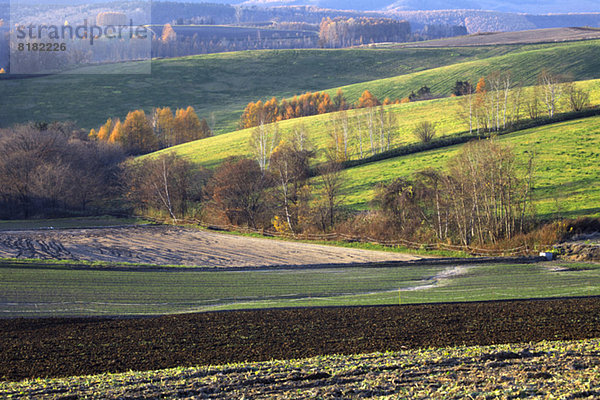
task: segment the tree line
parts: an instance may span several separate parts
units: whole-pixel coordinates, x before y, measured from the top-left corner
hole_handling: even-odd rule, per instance
[[[256,159],[237,157],[229,158],[213,171],[195,167],[189,162],[172,153],[134,163],[129,171],[127,196],[141,213],[165,216],[176,220],[186,216],[202,219],[205,223],[230,224],[285,233],[297,234],[310,231],[329,231],[339,220],[340,213],[341,170],[338,163],[328,162],[319,167],[319,176],[312,180],[309,165],[316,153],[310,146],[304,147],[292,137],[278,143],[270,152],[268,165],[264,170]]]
[[[465,145],[443,170],[426,169],[408,177],[399,175],[394,180],[379,184],[375,189],[376,194],[368,213],[352,212],[343,208],[345,174],[335,152],[325,148],[325,162],[310,168],[318,153],[307,131],[300,126],[284,136],[273,130],[261,133],[259,127],[249,142],[254,158],[230,158],[212,171],[197,166],[173,153],[140,160],[126,159],[123,149],[115,143],[94,140],[72,124],[55,123],[20,126],[0,131],[0,151],[6,155],[0,162],[0,213],[2,218],[22,218],[73,215],[94,215],[110,212],[128,213],[134,211],[147,215],[175,219],[194,217],[208,224],[231,224],[282,233],[297,234],[336,232],[382,240],[408,239],[418,241],[486,245],[512,239],[529,230],[535,222],[531,199],[534,183],[531,171],[535,161],[534,155],[520,161],[509,148],[492,139],[478,140]]]
[[[142,110],[136,110],[129,112],[123,122],[118,119],[109,118],[104,124],[97,129],[92,129],[89,134],[90,138],[103,142],[120,145],[127,154],[133,155],[146,153],[211,136],[211,130],[206,119],[200,119],[192,107],[177,109],[174,115],[170,107],[155,108],[149,116]]]
[[[358,108],[365,108],[383,105],[397,104],[410,101],[406,99],[401,100],[397,99],[393,101],[388,98],[381,101],[368,90],[365,90],[356,103],[352,104],[347,101],[341,89],[338,89],[335,96],[331,97],[327,92],[308,92],[299,96],[294,96],[291,100],[285,99],[278,101],[275,97],[265,102],[260,100],[256,102],[250,102],[245,108],[240,120],[240,128],[244,129],[285,120],[335,112]]]
[[[324,18],[320,24],[319,35],[319,42],[322,47],[336,48],[347,47],[378,42],[406,42],[410,38],[411,30],[410,24],[406,21],[400,21],[388,18],[359,17],[355,18],[335,17],[337,18]]]
[[[117,204],[122,184],[121,175],[125,154],[121,148],[104,142],[90,140],[84,132],[71,123],[41,123],[18,126],[10,129],[0,130],[0,208],[0,219],[6,219],[94,214],[105,212],[121,206]]]
[[[268,163],[268,156],[278,143],[279,121],[305,116],[329,113],[325,126],[329,139],[323,150],[331,154],[328,158],[341,162],[354,159],[360,160],[396,149],[401,135],[397,113],[385,105],[427,100],[436,97],[425,84],[418,91],[414,91],[406,98],[392,102],[388,98],[382,102],[369,91],[365,91],[355,104],[348,103],[341,89],[332,99],[326,92],[309,93],[279,102],[276,98],[263,102],[250,103],[243,113],[240,124],[242,128],[254,128],[252,148],[261,155],[255,159],[264,170]],[[589,92],[579,87],[567,79],[544,70],[539,73],[538,85],[531,88],[524,88],[516,84],[509,72],[494,72],[479,79],[475,85],[466,80],[456,82],[452,96],[459,97],[460,117],[466,124],[469,134],[488,134],[508,129],[525,120],[535,121],[545,116],[552,117],[559,111],[580,111],[589,106]],[[410,133],[420,142],[426,143],[435,139],[439,126],[435,121],[422,121],[414,125]],[[296,124],[292,129],[296,131],[306,131],[304,124]],[[352,109],[359,109],[353,112],[348,112]]]
[[[454,95],[462,96],[463,117],[468,124],[469,133],[494,132],[506,129],[516,124],[525,118],[535,121],[545,116],[552,119],[559,110],[578,112],[588,107],[590,98],[589,91],[579,87],[568,77],[555,74],[544,68],[538,75],[537,85],[526,90],[513,79],[510,71],[495,71],[485,77],[481,77],[474,87],[469,81],[457,81],[454,90]]]
[[[458,242],[464,245],[489,243],[494,244],[503,239],[511,239],[516,235],[523,233],[528,229],[534,214],[531,203],[531,194],[533,187],[532,167],[534,159],[532,154],[521,167],[510,147],[502,146],[494,138],[485,140],[469,142],[462,149],[458,155],[450,160],[444,170],[426,169],[418,172],[409,177],[396,178],[393,182],[378,184],[376,191],[375,201],[389,225],[403,237],[418,237],[442,241]]]
[[[256,158],[229,158],[213,172],[194,169],[188,162],[172,154],[141,162],[137,167],[130,194],[139,206],[165,213],[172,218],[182,218],[195,201],[195,217],[209,224],[229,224],[261,230],[300,235],[321,232],[335,232],[387,241],[402,238],[413,241],[453,243],[467,245],[494,245],[505,240],[509,241],[531,229],[535,225],[534,210],[530,203],[534,186],[532,171],[534,156],[520,161],[509,147],[501,145],[495,139],[484,139],[468,143],[442,170],[426,169],[407,177],[400,176],[391,181],[377,185],[375,197],[368,212],[350,212],[342,207],[345,177],[339,163],[329,160],[318,167],[318,174],[311,179],[309,164],[316,152],[297,131],[282,140],[270,151],[268,165],[264,169]]]
[[[316,33],[299,31],[283,30],[270,32],[267,28],[248,33],[248,30],[240,27],[232,26],[229,30],[217,29],[213,32],[199,32],[191,34],[177,33],[178,26],[167,24],[160,33],[152,38],[151,46],[153,57],[178,57],[190,55],[252,50],[273,49],[291,49],[316,48],[318,40]]]

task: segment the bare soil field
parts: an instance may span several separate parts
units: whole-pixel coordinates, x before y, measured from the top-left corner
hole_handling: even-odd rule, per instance
[[[215,267],[255,267],[262,266],[360,263],[392,261],[406,261],[420,259],[421,257],[391,252],[372,251],[247,237],[209,232],[177,227],[163,226],[133,226],[112,228],[14,231],[0,232],[0,258],[26,258],[139,263],[161,265],[177,265]]]
[[[460,47],[517,44],[553,43],[560,42],[600,39],[600,29],[590,28],[551,28],[545,29],[510,32],[481,33],[465,36],[442,39],[400,45],[400,47]]]
[[[200,313],[136,319],[98,318],[0,319],[0,381],[15,381],[28,378],[78,376],[108,372],[145,371],[167,368],[276,360],[286,360],[336,354],[357,354],[438,347],[483,345],[600,338],[600,297],[584,298],[458,303],[394,306],[307,308]],[[497,367],[507,360],[520,357],[496,355],[482,361],[497,362]],[[428,373],[417,368],[413,373],[423,376]],[[200,396],[202,392],[190,392],[186,397]],[[600,352],[595,352],[596,362]]]

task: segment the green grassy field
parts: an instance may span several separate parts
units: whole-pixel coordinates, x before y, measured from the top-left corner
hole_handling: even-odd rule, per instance
[[[415,125],[421,121],[434,119],[438,124],[440,136],[446,136],[462,132],[468,127],[458,116],[460,105],[453,99],[441,99],[431,101],[387,106],[386,111],[395,113],[398,117],[398,128],[392,144],[394,147],[416,142],[411,132]],[[174,152],[199,165],[209,168],[214,168],[230,156],[250,156],[249,140],[254,129],[244,129],[169,148],[153,154]],[[330,143],[331,139],[329,135],[331,114],[327,114],[283,121],[279,123],[279,128],[282,138],[287,138],[298,124],[303,124],[314,147],[318,150],[316,158],[320,161],[324,160],[325,154],[324,150]],[[358,142],[353,139],[351,147],[352,158],[356,158],[358,151]],[[351,110],[347,113],[352,118],[364,112],[364,110]],[[368,154],[368,139],[363,137],[365,154]],[[363,126],[363,135],[366,135],[365,128]],[[600,80],[597,84],[600,88]],[[443,109],[443,114],[439,111]]]
[[[377,98],[403,98],[426,83],[433,94],[450,95],[457,80],[477,82],[480,77],[484,77],[495,71],[505,72],[510,71],[513,81],[522,86],[537,85],[537,77],[542,69],[546,68],[554,73],[569,76],[576,80],[589,80],[599,78],[598,73],[600,69],[600,41],[578,42],[558,46],[528,49],[480,60],[462,62],[418,72],[373,81],[366,84],[359,83],[341,87],[349,100],[356,101],[367,87]],[[336,89],[328,92],[335,94]]]
[[[436,123],[438,137],[457,135],[468,131],[468,124],[462,116],[463,108],[460,98],[446,98],[434,100],[387,106],[385,111],[393,113],[397,116],[397,128],[392,141],[391,148],[398,147],[418,141],[412,133],[413,129],[419,122],[428,121]],[[187,143],[160,151],[145,157],[152,157],[156,154],[174,152],[198,165],[209,168],[213,168],[223,162],[229,156],[250,156],[251,152],[248,143],[254,129],[245,129],[224,134],[193,142]],[[331,129],[330,122],[331,115],[326,114],[279,122],[279,129],[282,138],[289,137],[297,125],[301,124],[305,127],[311,142],[317,150],[317,161],[323,161],[325,157],[324,149],[330,145],[331,139],[329,133]],[[578,82],[578,86],[590,92],[590,98],[591,104],[600,105],[600,79]],[[354,159],[358,158],[359,152],[358,139],[354,138],[350,141],[350,158]],[[369,146],[366,134],[366,128],[363,123],[363,144],[364,154],[369,155]],[[352,119],[365,112],[364,110],[349,110],[348,115]]]
[[[520,160],[525,160],[525,150],[536,152],[535,170],[536,188],[535,192],[537,211],[543,216],[563,215],[572,217],[600,215],[600,189],[597,184],[600,174],[600,118],[595,117],[534,128],[514,133],[501,137],[500,141],[512,146]],[[344,204],[351,209],[367,209],[373,197],[375,184],[388,181],[400,176],[405,176],[427,167],[443,168],[446,162],[457,153],[460,146],[449,147],[362,165],[345,171]],[[419,121],[429,120],[438,123],[438,136],[451,136],[465,131],[466,123],[460,116],[461,105],[458,97],[390,106],[388,112],[395,112],[398,118],[398,130],[392,147],[417,142],[411,131]],[[213,168],[229,156],[250,155],[248,143],[252,129],[225,134],[163,150],[167,152],[172,151],[203,167]],[[317,149],[324,149],[330,140],[327,126],[330,116],[320,115],[301,119]],[[581,87],[590,91],[592,104],[600,104],[600,79],[577,83]],[[284,138],[301,121],[291,120],[280,123],[280,130]],[[317,157],[318,162],[324,159],[324,152],[320,151]],[[357,143],[353,141],[350,146],[354,152],[357,148]],[[351,116],[362,111],[353,109]]]
[[[526,151],[535,153],[534,171],[535,185],[534,197],[537,210],[540,215],[549,217],[559,213],[565,216],[600,216],[600,187],[597,183],[600,179],[600,116],[529,129],[502,136],[499,141],[512,147],[516,155],[525,163]],[[374,188],[377,183],[389,181],[399,176],[405,176],[428,167],[442,168],[451,157],[457,154],[461,146],[459,145],[371,163],[345,170],[345,205],[355,209],[367,208],[374,195]]]
[[[216,133],[235,131],[242,112],[248,102],[279,96],[287,96],[404,74],[459,62],[504,54],[519,50],[524,46],[500,46],[496,48],[374,50],[370,49],[251,51],[204,55],[173,59],[161,59],[152,61],[152,74],[136,74],[136,64],[132,63],[87,67],[84,74],[74,75],[65,74],[14,80],[0,80],[0,90],[11,95],[0,97],[0,127],[32,120],[73,120],[86,129],[97,127],[109,117],[124,118],[128,111],[141,108],[148,111],[157,106],[183,107],[194,106],[200,116],[209,119],[214,112]]]
[[[362,90],[371,87],[378,96],[403,97],[424,84],[430,85],[435,93],[449,94],[449,89],[456,79],[477,78],[496,69],[504,68],[513,69],[517,81],[530,83],[542,67],[557,64],[552,60],[561,59],[560,71],[570,71],[578,80],[598,78],[599,48],[597,40],[591,42],[545,45],[521,45],[468,48],[412,49],[293,50],[237,52],[152,61],[152,74],[140,75],[127,75],[136,71],[136,65],[132,63],[87,67],[84,74],[74,75],[66,74],[15,80],[0,80],[0,90],[11,95],[0,97],[0,119],[2,126],[33,120],[71,120],[88,129],[98,126],[109,117],[124,117],[129,110],[142,108],[148,111],[158,106],[183,107],[193,105],[200,115],[212,121],[213,114],[216,134],[234,131],[243,109],[248,102],[275,96],[282,97],[354,84],[359,85],[347,87],[349,99],[354,101]],[[360,83],[383,78],[395,77],[432,69],[429,73],[365,85]],[[459,64],[451,69],[435,70],[435,68]],[[104,74],[109,68],[111,74]]]
[[[102,227],[145,224],[149,222],[136,218],[118,218],[106,216],[104,217],[89,217],[71,218],[49,219],[15,220],[0,220],[0,231],[37,229],[56,229],[79,228]]]
[[[420,264],[391,267],[366,267],[277,269],[222,271],[184,268],[158,269],[129,266],[114,268],[103,266],[83,266],[30,263],[16,263],[6,260],[0,267],[0,312],[3,317],[30,316],[117,315],[140,315],[251,308],[339,305],[373,305],[485,300],[593,295],[600,295],[600,264],[568,264],[559,262],[517,265],[468,264],[447,266]]]

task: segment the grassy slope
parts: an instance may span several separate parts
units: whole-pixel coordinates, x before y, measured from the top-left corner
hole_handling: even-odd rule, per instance
[[[87,315],[131,315],[186,312],[228,309],[302,306],[399,304],[438,302],[590,295],[600,295],[600,265],[586,264],[565,264],[569,270],[554,273],[543,264],[515,265],[473,265],[464,267],[463,273],[448,279],[431,279],[443,271],[450,272],[454,267],[421,264],[398,267],[367,267],[312,269],[292,269],[204,271],[177,268],[154,271],[148,267],[137,270],[134,266],[123,269],[114,269],[104,266],[74,267],[69,264],[47,265],[7,262],[0,266],[0,301],[2,316]]]
[[[586,118],[517,132],[501,137],[500,142],[512,146],[517,156],[524,160],[526,151],[535,152],[535,192],[537,209],[540,214],[549,216],[560,211],[574,217],[579,215],[600,216],[600,134],[600,117]],[[442,168],[448,160],[459,151],[461,145],[386,160],[349,169],[344,172],[346,179],[345,191],[346,195],[345,203],[354,208],[366,208],[374,193],[373,189],[376,183],[391,180],[398,176],[405,176],[427,167]]]
[[[587,215],[600,215],[600,190],[594,182],[600,178],[600,159],[596,150],[600,147],[600,118],[591,118],[583,120],[532,129],[512,134],[500,140],[515,146],[516,155],[523,155],[524,151],[534,149],[538,155],[536,163],[536,191],[538,211],[545,216],[560,212],[570,216]],[[365,209],[372,198],[374,185],[379,182],[388,181],[399,175],[406,175],[429,166],[442,168],[448,159],[458,151],[459,146],[451,147],[364,165],[346,171],[345,204],[353,209]],[[399,131],[394,142],[396,146],[417,141],[410,133],[416,123],[423,120],[438,122],[439,134],[443,136],[457,134],[466,130],[465,122],[459,117],[460,99],[448,98],[438,100],[393,106],[388,109],[398,114]],[[179,146],[165,151],[174,151],[205,167],[214,167],[228,156],[249,154],[248,141],[252,130],[242,130]],[[328,116],[313,116],[302,120],[317,148],[324,148],[329,140],[327,129]],[[592,104],[600,104],[600,79],[578,83],[592,92]],[[280,126],[283,137],[299,120],[283,121]],[[356,152],[357,144],[353,143],[352,147]]]
[[[346,86],[342,88],[347,97],[352,101],[359,98],[366,86],[376,96],[380,98],[391,97],[389,98],[404,97],[425,84],[431,88],[432,93],[445,95],[450,94],[457,80],[468,80],[475,83],[481,77],[489,74],[494,71],[510,71],[514,82],[524,85],[533,85],[537,83],[537,77],[542,68],[546,68],[555,73],[570,76],[578,80],[587,80],[599,78],[600,62],[600,41],[589,41],[523,51],[481,60],[459,63],[425,71],[383,79],[365,85],[360,83]],[[330,93],[336,92],[332,89]]]
[[[378,50],[371,49],[251,51],[204,55],[173,59],[156,60],[152,62],[152,75],[127,75],[135,72],[136,63],[128,63],[84,68],[85,74],[48,76],[17,80],[0,80],[0,127],[31,120],[74,120],[85,128],[96,127],[110,116],[123,118],[128,111],[139,108],[149,111],[156,106],[182,107],[192,105],[203,118],[214,112],[218,134],[235,130],[243,108],[248,102],[278,96],[291,96],[296,94],[409,73],[465,61],[505,54],[533,46],[499,46],[467,49],[412,49]]]
[[[466,129],[465,123],[458,118],[459,104],[449,99],[441,99],[432,101],[388,106],[387,110],[398,114],[398,132],[393,142],[394,146],[415,142],[414,138],[410,133],[415,125],[420,121],[433,119],[438,125],[440,134],[445,136],[461,132]],[[254,129],[245,129],[224,134],[166,149],[154,154],[167,153],[173,151],[204,167],[213,168],[230,156],[250,156],[250,149],[247,145]],[[319,115],[298,119],[283,121],[278,125],[282,138],[288,136],[296,125],[301,123],[305,126],[311,141],[316,149],[324,149],[330,142],[328,123],[331,115]],[[358,143],[353,143],[351,151],[354,159],[358,151]],[[363,110],[350,110],[349,115],[354,116],[365,111]],[[324,153],[319,151],[318,158],[323,159]],[[365,154],[368,145],[364,143]],[[439,110],[445,110],[441,114]]]
[[[434,93],[449,93],[457,80],[471,79],[473,81],[496,70],[510,70],[514,81],[526,84],[534,84],[538,73],[543,67],[552,67],[558,73],[569,73],[578,80],[600,78],[600,40],[539,49],[457,64],[390,78],[360,83],[342,88],[348,99],[355,101],[366,88],[381,98],[387,97],[396,98],[403,97],[425,84],[431,87]],[[456,100],[442,99],[429,102],[392,106],[388,108],[399,114],[399,130],[395,146],[415,141],[410,132],[419,121],[426,119],[438,123],[440,135],[449,135],[462,132],[467,128],[460,116],[460,105]],[[178,146],[164,151],[174,151],[206,167],[213,167],[223,161],[227,156],[238,155],[247,155],[249,151],[247,143],[252,130],[242,130]],[[313,141],[317,148],[323,148],[329,140],[326,125],[329,115],[311,117],[303,119]],[[586,86],[593,91],[593,103],[600,101],[600,82],[589,82]],[[290,131],[299,120],[282,121],[280,128],[283,134]],[[556,66],[556,59],[567,60]],[[337,88],[328,91],[333,95]]]
[[[388,106],[387,111],[397,114],[398,128],[391,147],[397,147],[404,144],[413,143],[417,141],[411,133],[416,124],[425,120],[437,123],[438,136],[447,136],[461,133],[468,130],[467,124],[460,115],[462,109],[459,98],[447,98],[430,101]],[[211,168],[216,166],[229,156],[250,156],[248,142],[253,130],[246,129],[212,137],[163,150],[157,154],[173,151],[202,166]],[[279,126],[281,135],[285,138],[297,124],[303,124],[306,128],[310,138],[317,149],[324,149],[331,140],[328,134],[328,127],[329,115],[318,115],[299,119],[282,121]],[[578,83],[581,87],[591,91],[591,104],[600,104],[600,80],[592,80]],[[357,158],[358,148],[357,139],[351,142],[351,158]],[[350,117],[363,112],[363,110],[352,110],[348,112]],[[324,156],[322,151],[318,156],[321,160]],[[367,154],[367,142],[363,146]],[[369,87],[367,82],[363,87]]]

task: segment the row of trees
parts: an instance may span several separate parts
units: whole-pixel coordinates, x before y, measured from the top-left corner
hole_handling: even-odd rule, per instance
[[[268,33],[256,35],[237,35],[233,37],[224,34],[220,36],[217,34],[207,37],[196,34],[192,35],[174,35],[174,31],[169,32],[168,30],[159,37],[151,39],[152,57],[162,57],[166,58],[200,54],[205,54],[251,50],[276,49],[292,49],[313,48],[317,47],[318,38],[315,34],[298,32],[296,34],[278,35],[269,35]]]
[[[503,239],[510,239],[526,230],[533,214],[531,203],[533,154],[531,154],[525,165],[520,165],[511,149],[501,145],[493,139],[469,142],[457,156],[450,160],[445,170],[426,169],[415,174],[410,178],[398,178],[392,182],[378,185],[375,202],[397,231],[404,237],[421,237],[433,234],[440,241],[457,241],[465,245],[489,243],[495,243]]]
[[[344,175],[338,162],[330,160],[320,165],[316,178],[311,178],[309,163],[316,153],[309,147],[302,147],[297,135],[280,142],[271,152],[268,168],[264,170],[256,159],[230,158],[218,167],[212,176],[205,170],[195,170],[186,162],[173,155],[165,155],[139,164],[135,169],[130,192],[137,205],[167,211],[172,218],[183,216],[192,202],[202,202],[205,222],[223,223],[295,234],[336,229],[359,236],[374,235],[385,241],[401,238],[413,240],[436,240],[467,245],[480,244],[494,244],[525,232],[530,228],[534,215],[531,199],[533,184],[532,174],[534,155],[530,154],[527,160],[518,160],[510,148],[501,145],[493,139],[475,141],[466,145],[457,156],[451,159],[444,170],[427,169],[377,186],[370,221],[380,220],[379,231],[373,232],[376,222],[370,225],[367,233],[356,219],[363,216],[343,217],[342,207]]]
[[[120,148],[102,142],[89,140],[86,134],[70,123],[54,123],[20,126],[0,131],[0,211],[0,219],[27,218],[35,216],[51,217],[72,214],[96,213],[101,209],[111,208],[120,191],[120,179],[124,154]]]
[[[508,127],[518,122],[524,117],[534,120],[546,115],[551,119],[561,107],[565,110],[572,111],[580,111],[589,106],[589,92],[576,86],[568,77],[561,76],[544,69],[538,74],[538,85],[527,90],[513,80],[510,72],[494,72],[485,77],[481,77],[475,87],[467,81],[458,81],[455,86],[454,94],[463,96],[463,114],[468,123],[470,132],[495,132]]]
[[[468,81],[457,81],[451,95],[463,97],[463,117],[467,120],[470,132],[495,132],[513,125],[525,117],[534,120],[546,114],[551,118],[561,107],[573,111],[581,111],[589,105],[589,93],[583,89],[579,88],[567,77],[554,74],[544,69],[538,76],[538,85],[529,90],[525,89],[514,80],[510,72],[494,72],[485,77],[481,77],[475,86]],[[349,103],[340,88],[333,97],[324,92],[308,92],[295,98],[278,101],[275,97],[267,101],[250,102],[246,107],[240,119],[240,128],[249,128],[290,119],[354,109],[377,107],[383,105],[398,104],[432,99],[436,97],[428,86],[424,85],[416,92],[412,92],[406,98],[393,100],[387,98],[382,101],[366,89],[356,103]]]
[[[387,99],[382,103],[366,90],[356,104],[348,104],[342,92],[338,92],[332,100],[326,93],[308,93],[292,100],[279,102],[274,98],[267,102],[250,103],[242,119],[243,128],[255,127],[250,146],[261,169],[268,169],[270,154],[280,141],[277,121],[317,113],[331,113],[326,125],[330,140],[323,150],[328,152],[329,159],[339,162],[354,159],[361,159],[393,149],[397,144],[400,131],[396,112],[383,106],[392,103]],[[468,124],[470,133],[496,132],[507,128],[524,119],[534,120],[544,115],[553,117],[558,109],[580,111],[589,105],[589,93],[573,84],[543,70],[540,74],[538,86],[525,89],[515,85],[509,72],[503,73],[496,72],[481,78],[475,87],[468,81],[457,81],[453,90],[455,96],[461,96],[462,116]],[[435,137],[438,125],[430,121],[422,121],[413,126],[412,133],[420,142],[429,142]],[[432,97],[430,87],[424,86],[408,98],[417,101]],[[293,127],[294,134],[302,140],[308,136],[306,127],[300,123]],[[347,112],[353,108],[363,108],[361,112]]]
[[[401,100],[397,99],[393,101],[388,98],[381,101],[369,91],[365,90],[361,96],[355,104],[348,103],[341,89],[339,89],[333,99],[328,93],[322,92],[308,92],[299,96],[295,96],[290,100],[285,99],[278,101],[275,97],[265,102],[260,101],[254,102],[250,102],[246,107],[241,117],[240,126],[243,129],[290,119],[341,111],[356,108],[366,108],[392,104],[400,104]]]
[[[321,21],[319,32],[319,42],[322,47],[338,48],[379,42],[406,42],[410,38],[411,30],[410,24],[406,21],[402,21],[386,18],[375,18],[365,17],[351,18],[338,17],[334,18],[326,18]]]
[[[98,130],[92,128],[89,137],[100,141],[119,145],[129,154],[142,154],[211,136],[211,130],[206,119],[200,120],[193,107],[189,106],[184,109],[177,109],[174,115],[170,107],[155,108],[149,117],[143,110],[136,110],[128,113],[126,119],[122,122],[118,119],[109,118]]]
[[[251,227],[255,229],[274,229],[279,232],[296,233],[317,229],[325,231],[331,228],[336,222],[341,184],[339,167],[334,163],[328,163],[322,167],[315,186],[309,179],[309,161],[315,154],[311,151],[298,149],[295,144],[283,141],[274,149],[269,170],[263,170],[256,160],[244,158],[230,158],[217,168],[212,175],[204,169],[196,169],[188,162],[171,153],[137,163],[130,168],[128,174],[128,197],[139,210],[164,212],[175,220],[189,213],[191,206],[202,204],[204,221]]]
[[[328,133],[329,139],[326,145],[322,150],[326,152],[326,159],[336,162],[342,162],[357,157],[361,159],[392,149],[394,143],[400,133],[398,125],[397,114],[381,105],[366,108],[361,112],[351,114],[346,110],[330,114],[325,128]],[[258,164],[262,171],[268,170],[274,152],[281,140],[281,135],[278,122],[268,124],[262,123],[253,129],[249,142],[249,146],[254,159]],[[297,123],[292,128],[287,140],[302,151],[316,151],[306,126],[302,123]]]
[[[127,209],[127,204],[139,210],[158,210],[174,220],[189,215],[201,216],[207,222],[227,223],[288,233],[327,232],[344,225],[341,203],[344,176],[335,152],[327,152],[327,161],[319,165],[315,174],[309,167],[316,153],[306,132],[300,127],[266,151],[268,164],[262,165],[258,159],[236,158],[228,159],[212,173],[172,154],[124,164],[125,155],[119,146],[91,139],[70,124],[40,124],[36,126],[24,126],[0,132],[0,149],[5,156],[0,161],[0,213],[3,218],[62,215],[106,212],[107,208]],[[533,154],[523,162],[518,160],[510,149],[492,140],[471,141],[442,171],[429,169],[377,186],[373,213],[384,222],[378,236],[383,239],[406,238],[432,239],[468,245],[499,242],[526,231],[533,214],[531,203]],[[351,217],[345,224],[346,233],[362,235],[359,224],[353,224]]]
[[[368,156],[384,152],[392,149],[392,143],[399,133],[397,114],[384,108],[384,105],[367,107],[364,112],[356,113],[352,116],[346,111],[330,115],[328,129],[331,140],[328,149],[329,157],[339,162],[349,160],[354,157],[362,159]]]

